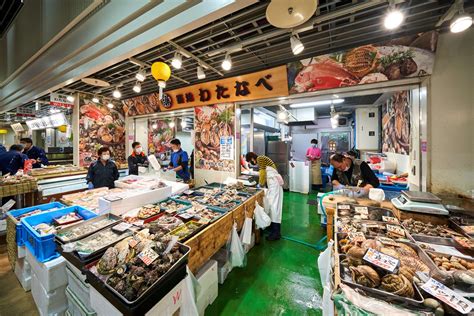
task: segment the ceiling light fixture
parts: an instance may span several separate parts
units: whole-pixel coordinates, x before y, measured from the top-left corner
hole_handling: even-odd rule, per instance
[[[344,102],[344,99],[334,99],[330,100],[324,100],[312,102],[299,103],[291,104],[290,107],[293,108],[298,108],[311,107],[324,105],[339,104],[340,104]]]
[[[198,66],[197,69],[197,78],[201,80],[201,79],[205,79],[206,77],[205,73],[202,67],[200,66]]]
[[[386,15],[384,19],[384,24],[385,28],[389,30],[393,30],[397,28],[403,23],[404,19],[404,14],[399,10],[392,6],[390,10]]]
[[[176,127],[175,126],[175,122],[173,121],[172,121],[169,123],[169,127],[172,128]]]
[[[297,34],[293,34],[290,38],[290,42],[292,51],[294,55],[298,55],[299,54],[304,50],[304,46],[299,37]]]
[[[225,58],[222,63],[222,65],[221,65],[223,70],[228,71],[232,68],[232,62],[231,57],[229,53],[226,53]]]
[[[99,98],[97,96],[93,96],[92,101],[92,102],[97,103],[99,103]]]
[[[468,29],[473,24],[473,20],[471,16],[467,14],[465,14],[463,9],[461,6],[461,8],[458,15],[453,19],[450,25],[450,31],[453,33],[459,33],[464,31]]]
[[[74,102],[75,98],[73,97],[75,96],[69,95],[68,94],[67,99],[69,102]]]
[[[119,99],[120,99],[122,95],[118,88],[116,88],[113,92],[112,94],[114,98]]]
[[[278,119],[282,121],[285,121],[288,117],[288,113],[285,111],[282,111],[278,112]]]
[[[107,105],[107,107],[111,109],[114,108],[114,104],[110,102],[108,102]]]
[[[139,93],[141,92],[141,84],[139,82],[135,82],[137,83],[132,87],[134,88],[132,88],[134,92]]]
[[[182,129],[185,129],[187,127],[187,123],[184,119],[183,121],[182,119],[181,124]]]
[[[173,58],[171,63],[172,65],[175,69],[180,69],[182,65],[182,57],[180,53],[178,52],[176,52]]]
[[[40,109],[40,103],[37,101],[35,101],[35,111],[39,111]]]
[[[136,75],[135,76],[136,79],[141,82],[145,81],[146,77],[145,69],[141,68],[140,69]]]
[[[156,122],[152,124],[152,128],[155,129],[157,129],[158,126]]]

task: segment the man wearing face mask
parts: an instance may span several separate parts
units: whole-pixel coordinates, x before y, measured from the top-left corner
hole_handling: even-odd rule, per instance
[[[101,147],[98,151],[98,160],[92,163],[89,167],[88,173],[86,179],[89,185],[89,188],[98,188],[103,187],[114,188],[114,181],[118,179],[119,175],[118,169],[115,163],[110,160],[110,149],[107,147]]]
[[[188,155],[186,151],[182,150],[181,143],[179,139],[173,139],[170,144],[172,150],[171,159],[168,169],[175,171],[177,176],[181,178],[185,182],[190,182],[190,174],[188,165],[189,161]]]
[[[377,188],[379,185],[379,180],[370,168],[366,162],[358,159],[355,159],[348,155],[344,155],[337,153],[330,156],[330,162],[334,168],[332,178],[333,190],[342,190],[347,186],[360,187],[361,189],[356,195],[356,197],[362,197],[368,195],[370,188]]]
[[[139,167],[148,167],[149,162],[148,161],[147,157],[143,152],[142,145],[138,142],[133,142],[132,144],[133,152],[128,158],[129,175],[138,175],[139,173]]]

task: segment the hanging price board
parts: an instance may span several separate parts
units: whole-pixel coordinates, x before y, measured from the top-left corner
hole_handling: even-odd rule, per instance
[[[422,289],[435,297],[441,301],[447,304],[463,314],[467,314],[473,309],[474,305],[473,303],[456,293],[452,290],[441,283],[431,278],[425,283],[421,287]]]

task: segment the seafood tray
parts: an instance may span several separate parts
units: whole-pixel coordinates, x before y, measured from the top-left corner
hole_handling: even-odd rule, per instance
[[[456,228],[452,228],[447,225],[434,225],[430,223],[420,222],[409,219],[402,222],[401,224],[413,239],[413,240],[421,242],[437,244],[442,245],[455,247],[458,244],[451,238],[455,236],[464,237],[468,237],[470,236],[453,230]]]
[[[162,228],[167,229],[171,231],[182,225],[183,225],[183,221],[180,219],[176,217],[171,216],[167,214],[166,214],[154,221],[148,223],[151,225],[155,225]]]
[[[352,278],[352,273],[349,267],[341,262],[346,259],[346,255],[341,254],[339,257],[340,263],[339,267],[342,282],[354,288],[360,289],[369,294],[388,302],[394,302],[399,304],[418,305],[423,303],[424,299],[417,285],[413,282],[410,283],[413,288],[413,298],[409,297],[402,296],[377,288],[373,288],[356,283]],[[388,273],[381,278],[377,274],[376,278],[380,280],[389,275]],[[362,269],[360,265],[353,268]],[[373,268],[370,271],[378,274]]]
[[[209,209],[205,209],[200,211],[195,214],[194,218],[200,222],[205,223],[212,223],[214,222],[225,214],[225,213],[220,211]]]
[[[367,238],[380,236],[399,239],[403,239],[409,237],[409,236],[402,226],[394,224],[383,222],[372,221],[354,220],[349,217],[344,218],[338,218],[337,223],[336,223],[338,232],[346,233],[353,232],[362,232]]]
[[[133,300],[128,300],[108,283],[109,279],[115,275],[113,274],[107,277],[94,273],[94,269],[98,264],[100,260],[94,261],[86,266],[86,275],[87,281],[122,313],[125,315],[143,315],[147,312],[179,283],[186,277],[186,267],[190,248],[178,242],[177,246],[181,255],[182,255],[171,267],[143,292]],[[133,260],[138,259],[136,256]]]
[[[471,237],[474,237],[474,218],[470,217],[451,217],[449,221],[450,221],[450,226],[451,226],[456,229],[455,230],[459,232],[463,232],[463,234],[468,235]]]
[[[153,217],[161,213],[162,211],[161,207],[157,204],[147,204],[149,205],[145,205],[139,208],[137,216],[139,220],[145,220],[151,217]]]
[[[366,207],[364,206],[348,204],[344,205],[350,205],[350,209],[339,209],[339,207],[337,211],[338,213],[338,217],[342,218],[343,217],[350,217],[354,219],[366,220],[379,221],[384,221],[385,218],[396,218],[392,211],[388,209],[381,208],[375,207],[367,207],[367,214],[363,214],[356,209],[359,207]]]
[[[121,217],[111,214],[106,214],[80,223],[58,231],[56,235],[56,240],[61,243],[72,242],[86,237],[98,231],[122,221]]]
[[[464,290],[468,289],[471,297],[474,296],[474,261],[442,253],[431,251],[425,251],[443,276],[452,280],[450,284],[444,284],[449,285],[453,284],[459,289]]]
[[[198,201],[198,200],[203,198],[204,194],[200,193],[194,191],[193,193],[189,194],[183,194],[170,198],[178,202],[185,203],[190,203],[194,201]]]
[[[178,236],[180,242],[186,241],[195,235],[207,225],[205,225],[200,223],[196,221],[190,221],[185,224],[177,228],[171,232],[170,231],[170,235]]]
[[[99,231],[83,239],[79,240],[75,242],[75,251],[79,256],[83,258],[95,255],[102,252],[106,248],[120,240],[131,235],[131,232],[118,233],[113,230],[112,227],[110,227]]]
[[[203,186],[196,189],[194,190],[199,194],[207,195],[211,195],[213,196],[223,194],[221,193],[225,192],[224,186],[220,187]]]
[[[166,200],[160,202],[159,204],[162,211],[173,214],[174,213],[178,213],[182,212],[191,207],[189,203],[184,203],[174,200],[170,199],[166,199]]]

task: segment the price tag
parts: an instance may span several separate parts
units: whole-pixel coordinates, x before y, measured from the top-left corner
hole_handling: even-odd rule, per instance
[[[356,213],[361,214],[369,215],[368,214],[368,208],[366,207],[356,207],[354,208]]]
[[[135,248],[141,241],[141,239],[137,236],[136,235],[129,241],[129,245],[131,248]]]
[[[349,232],[348,235],[349,240],[351,240],[357,242],[361,242],[366,240],[365,235],[361,232]]]
[[[441,283],[431,278],[425,283],[421,287],[422,289],[435,297],[441,301],[449,305],[458,311],[463,314],[467,314],[474,308],[474,304],[469,301]]]
[[[143,251],[138,254],[138,256],[147,266],[149,265],[159,257],[159,256],[154,250],[149,247],[146,247]]]
[[[375,223],[364,223],[363,226],[365,226],[367,228],[379,228],[379,224]]]
[[[193,190],[187,190],[183,192],[183,194],[187,195],[191,195],[196,191]]]
[[[115,195],[108,195],[110,196],[105,196],[104,199],[110,202],[113,202],[118,201],[123,199],[119,196]]]
[[[112,227],[113,230],[119,232],[123,232],[129,229],[132,225],[128,223],[124,222],[122,222]]]
[[[400,226],[387,224],[386,226],[387,230],[387,232],[393,234],[397,236],[405,237],[405,231]]]
[[[399,222],[397,218],[388,216],[382,216],[382,219],[383,221],[388,223],[399,224]]]
[[[398,246],[397,242],[396,242],[393,240],[389,238],[385,237],[376,237],[376,241],[377,240],[384,244],[384,245],[397,246]]]
[[[365,254],[363,258],[363,260],[367,262],[383,269],[391,273],[393,273],[395,270],[399,265],[399,260],[393,257],[389,256],[374,249],[370,248],[369,248]]]
[[[192,214],[187,213],[183,213],[178,215],[180,216],[180,217],[186,220],[191,218],[195,216]]]
[[[342,205],[338,205],[337,208],[341,210],[350,210],[350,205],[346,205],[344,204]]]

